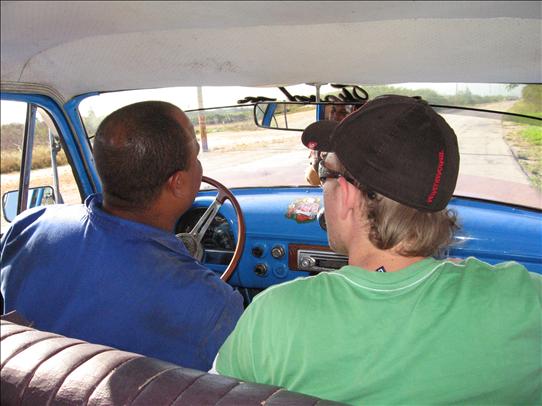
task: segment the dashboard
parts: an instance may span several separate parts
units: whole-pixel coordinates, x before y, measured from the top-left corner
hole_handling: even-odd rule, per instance
[[[246,241],[239,264],[229,283],[237,287],[261,289],[299,277],[335,270],[347,263],[347,258],[332,252],[328,245],[326,232],[318,218],[318,213],[323,207],[322,190],[315,187],[281,187],[277,188],[243,188],[231,190],[241,206],[246,224]],[[542,211],[504,205],[467,198],[454,197],[448,206],[457,212],[462,227],[447,255],[456,258],[476,257],[489,263],[496,263],[513,260],[521,263],[533,272],[542,273]],[[204,236],[203,244],[206,252],[202,262],[217,273],[223,272],[232,257],[237,237],[237,219],[232,205],[227,201],[222,207]],[[200,191],[193,206],[177,223],[177,232],[188,232],[214,199],[216,191]]]

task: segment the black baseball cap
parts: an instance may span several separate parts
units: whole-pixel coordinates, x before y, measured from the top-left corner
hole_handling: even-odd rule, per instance
[[[359,184],[407,206],[428,212],[440,211],[446,207],[455,190],[459,169],[459,154],[456,134],[443,118],[438,114],[422,98],[394,95],[389,95],[375,98],[339,122],[323,120],[313,123],[306,128],[302,135],[302,143],[309,148],[321,151],[334,152],[347,170]]]

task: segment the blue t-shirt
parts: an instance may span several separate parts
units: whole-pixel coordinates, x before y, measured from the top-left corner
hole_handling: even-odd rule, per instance
[[[209,370],[219,348],[234,327],[243,310],[241,295],[194,259],[174,234],[143,224],[122,219],[104,212],[101,207],[101,195],[92,195],[81,205],[58,205],[27,210],[17,218],[1,240],[1,289],[5,302],[4,311],[17,310],[37,328],[154,357],[188,367],[203,370]]]

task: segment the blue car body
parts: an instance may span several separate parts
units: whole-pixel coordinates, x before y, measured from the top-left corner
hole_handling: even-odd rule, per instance
[[[247,234],[244,252],[236,272],[231,279],[231,283],[248,288],[264,288],[303,276],[308,276],[311,272],[289,269],[287,256],[276,260],[271,254],[272,248],[278,246],[283,247],[287,253],[291,244],[303,244],[327,247],[327,235],[316,219],[306,222],[299,222],[287,217],[288,207],[294,202],[309,197],[322,201],[321,189],[313,187],[290,187],[288,188],[240,188],[233,191],[243,210],[247,227]],[[462,227],[455,239],[454,244],[447,253],[450,257],[459,258],[475,257],[492,264],[507,261],[517,261],[533,272],[542,273],[542,254],[541,250],[542,228],[542,214],[538,211],[530,209],[510,206],[474,199],[455,197],[448,206],[458,214]],[[237,229],[237,220],[232,206],[226,204],[220,211],[229,221],[235,234]],[[201,192],[196,201],[194,207],[207,207],[215,196],[210,192]],[[266,265],[269,271],[263,277],[253,271],[259,263]],[[224,270],[225,266],[210,263],[206,265],[220,273]],[[262,257],[256,257],[252,252],[255,247],[263,248]]]

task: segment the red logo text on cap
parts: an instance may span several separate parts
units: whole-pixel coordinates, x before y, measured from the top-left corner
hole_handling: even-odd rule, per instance
[[[427,203],[432,204],[433,201],[438,192],[438,190],[441,180],[444,163],[444,151],[440,151],[438,154],[439,161],[434,180],[431,192],[426,199]]]

